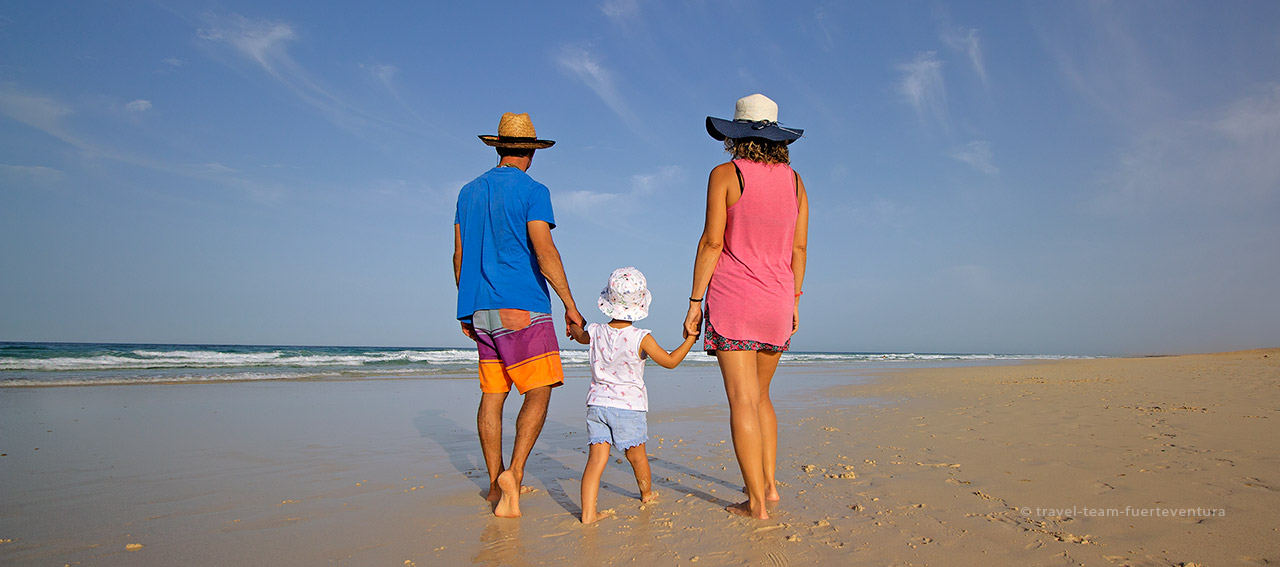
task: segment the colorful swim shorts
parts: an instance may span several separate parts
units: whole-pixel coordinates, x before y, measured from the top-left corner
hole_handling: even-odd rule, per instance
[[[556,387],[563,384],[563,375],[555,326],[550,314],[514,309],[497,309],[474,312],[472,322],[476,333],[479,358],[479,375],[482,393],[508,393],[513,383],[521,395],[534,388],[546,386]]]

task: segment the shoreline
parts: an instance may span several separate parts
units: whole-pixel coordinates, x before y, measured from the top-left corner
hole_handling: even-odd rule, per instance
[[[585,371],[571,375],[554,395],[548,419],[528,466],[525,483],[539,490],[521,499],[522,520],[493,519],[480,494],[488,486],[474,431],[476,388],[470,380],[345,380],[224,382],[143,388],[117,386],[0,389],[0,483],[9,501],[0,510],[0,563],[134,565],[266,563],[290,565],[621,563],[640,556],[660,565],[810,564],[815,562],[1156,565],[1280,562],[1274,544],[1280,524],[1280,453],[1274,440],[1280,413],[1280,348],[1227,354],[1094,359],[917,369],[857,370],[834,364],[782,366],[773,384],[780,425],[779,476],[783,500],[766,523],[729,516],[722,506],[742,500],[718,369],[704,366],[647,372],[651,398],[649,451],[659,502],[640,506],[629,466],[611,460],[602,482],[600,509],[615,508],[617,516],[585,528],[577,521],[578,484],[585,461]],[[506,409],[506,455],[519,402],[514,395]],[[1167,515],[1159,510],[1223,510],[1224,514]]]

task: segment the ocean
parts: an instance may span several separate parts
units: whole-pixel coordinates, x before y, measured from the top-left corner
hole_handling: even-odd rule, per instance
[[[0,342],[0,387],[22,387],[278,380],[357,380],[411,378],[470,378],[475,374],[476,350],[459,348],[431,348],[137,344],[54,343]],[[846,366],[855,369],[964,365],[1096,357],[1046,354],[996,354],[788,352],[783,355],[783,364]],[[565,350],[560,354],[567,371],[587,372],[587,350]],[[695,350],[681,366],[715,366],[715,359]]]

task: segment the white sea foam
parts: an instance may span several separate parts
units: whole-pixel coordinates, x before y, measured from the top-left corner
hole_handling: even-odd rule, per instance
[[[377,379],[404,377],[446,378],[474,375],[477,352],[473,349],[405,349],[349,347],[247,347],[140,345],[76,345],[32,343],[0,343],[6,346],[0,353],[0,386],[16,386],[238,381],[255,380]],[[1050,355],[874,353],[819,353],[787,352],[782,357],[786,364],[840,364],[871,368],[919,365],[939,365],[1028,360],[1049,360],[1086,357]],[[560,351],[565,367],[581,369],[589,363],[588,351],[581,349]],[[684,365],[715,366],[717,359],[695,352],[685,359]]]
[[[434,365],[457,365],[476,362],[475,350],[449,350],[427,351],[406,350],[396,351],[376,351],[354,354],[322,354],[303,349],[296,353],[283,350],[256,352],[239,352],[184,350],[133,350],[128,357],[122,354],[107,354],[77,357],[26,358],[0,358],[0,371],[98,371],[178,368],[297,367],[307,368],[330,367],[361,367],[369,365],[400,363]]]

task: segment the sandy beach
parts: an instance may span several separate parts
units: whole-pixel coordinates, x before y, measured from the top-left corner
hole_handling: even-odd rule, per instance
[[[642,562],[659,565],[1254,565],[1280,562],[1280,349],[1233,353],[869,372],[838,365],[783,365],[774,383],[780,424],[779,476],[783,498],[764,523],[728,515],[722,507],[741,498],[718,371],[708,366],[650,371],[650,453],[659,500],[642,507],[626,461],[614,461],[605,472],[599,505],[616,516],[589,527],[578,523],[578,489],[586,451],[582,417],[587,378],[576,374],[553,397],[550,415],[525,477],[536,491],[522,499],[523,519],[494,519],[480,493],[487,484],[475,434],[476,385],[472,379],[409,379],[0,389],[0,563],[7,565],[591,565]],[[507,407],[508,448],[518,403]]]

